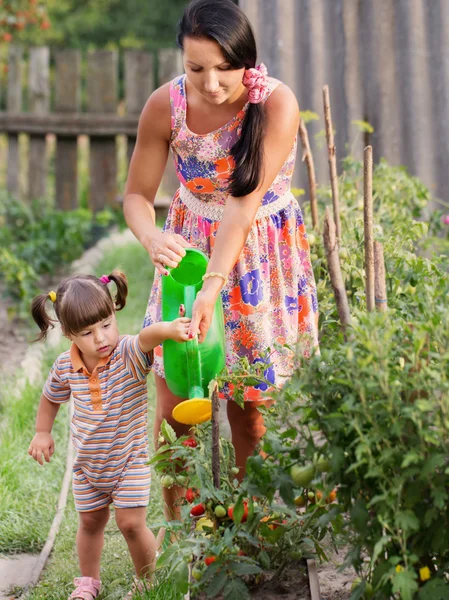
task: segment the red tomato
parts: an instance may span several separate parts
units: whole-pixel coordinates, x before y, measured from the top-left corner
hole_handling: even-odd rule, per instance
[[[195,499],[199,495],[197,490],[195,490],[192,488],[188,488],[186,492],[186,496],[185,496],[188,503],[192,503]]]
[[[206,565],[207,566],[208,566],[217,560],[215,556],[208,556],[210,557],[206,557],[204,561]]]
[[[190,515],[193,516],[198,516],[202,515],[205,511],[205,508],[203,504],[200,504],[193,506],[190,512]]]
[[[241,521],[241,523],[245,522],[247,520],[248,514],[248,505],[247,501],[245,501],[243,502],[244,510],[243,515]],[[232,506],[228,508],[228,516],[233,520],[234,507]]]
[[[194,448],[198,445],[197,444],[196,440],[192,437],[188,438],[188,439],[183,441],[182,444],[183,446],[188,447]]]

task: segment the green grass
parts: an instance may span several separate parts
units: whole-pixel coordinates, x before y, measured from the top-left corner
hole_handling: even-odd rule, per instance
[[[61,407],[54,430],[55,445],[56,451],[50,463],[43,467],[31,459],[27,452],[29,444],[34,434],[35,417],[44,379],[54,359],[53,351],[45,361],[42,382],[37,385],[27,384],[20,395],[16,395],[14,380],[9,380],[5,387],[0,387],[0,405],[1,417],[0,440],[0,553],[5,554],[26,551],[39,551],[44,543],[56,509],[61,484],[65,468],[65,461],[69,430],[67,406]]]
[[[129,285],[129,294],[126,307],[117,314],[120,333],[135,334],[141,328],[149,294],[153,273],[153,269],[148,256],[144,249],[136,242],[121,248],[111,248],[107,255],[95,269],[95,274],[109,273],[115,268],[119,268],[127,274]],[[41,581],[29,596],[29,600],[62,600],[73,590],[72,579],[79,575],[77,558],[74,547],[78,519],[71,496],[53,552]],[[103,554],[101,576],[103,587],[101,598],[111,600],[123,598],[130,589],[133,576],[133,568],[126,544],[115,523],[112,510],[112,516],[105,531],[105,546]],[[150,526],[162,522],[162,505],[160,489],[157,479],[153,477],[150,504],[147,513],[147,521]],[[146,594],[145,600],[178,600],[182,597],[173,590],[170,582],[162,581]],[[149,424],[151,445],[151,426],[154,418],[155,408],[153,379],[150,375],[148,382],[149,386]],[[136,599],[142,597],[136,594]]]

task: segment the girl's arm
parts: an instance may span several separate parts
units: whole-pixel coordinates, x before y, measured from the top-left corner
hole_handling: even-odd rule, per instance
[[[55,452],[54,441],[51,433],[54,421],[59,410],[60,404],[51,402],[42,394],[37,413],[35,429],[36,433],[29,447],[28,452],[39,464],[43,465],[42,454],[47,462],[49,462],[51,457]]]
[[[143,352],[148,353],[165,340],[170,339],[179,342],[187,341],[190,322],[189,318],[182,317],[170,322],[161,322],[150,325],[141,330],[139,334],[139,344],[140,348]]]
[[[249,195],[240,198],[228,197],[222,220],[218,229],[213,250],[207,271],[221,273],[228,277],[238,259],[246,240],[263,197],[272,184],[283,165],[294,143],[299,125],[299,106],[293,93],[286,85],[280,85],[267,100],[265,106],[267,118],[266,134],[264,140],[264,155],[262,177],[260,187]],[[199,342],[203,341],[210,325],[214,306],[224,281],[218,277],[207,278],[194,304],[190,333],[192,337],[199,332]]]
[[[136,144],[130,164],[124,196],[124,216],[129,227],[147,251],[155,267],[163,274],[166,270],[165,265],[175,268],[185,254],[184,248],[190,246],[180,235],[164,233],[159,230],[156,225],[154,206],[154,200],[162,178],[167,161],[171,131],[171,119],[169,89],[171,84],[166,84],[154,92],[148,100],[140,116]],[[159,260],[162,254],[164,261]]]

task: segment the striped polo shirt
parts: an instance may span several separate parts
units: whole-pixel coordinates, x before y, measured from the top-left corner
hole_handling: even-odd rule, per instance
[[[106,487],[116,481],[129,461],[137,457],[148,457],[147,412],[147,386],[146,377],[151,368],[154,353],[143,353],[139,346],[138,336],[125,335],[120,337],[116,347],[109,356],[100,360],[92,373],[88,371],[81,357],[78,347],[73,343],[70,349],[59,356],[52,367],[44,388],[43,393],[48,400],[55,403],[67,403],[72,393],[74,401],[74,412],[71,423],[71,431],[76,454],[74,470],[81,468],[91,482]]]

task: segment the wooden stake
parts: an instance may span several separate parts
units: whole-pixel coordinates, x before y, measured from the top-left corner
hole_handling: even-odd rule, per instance
[[[218,385],[215,383],[212,393],[212,462],[213,484],[216,489],[220,489],[220,462],[219,439],[219,406]]]
[[[336,234],[338,242],[340,244],[341,236],[341,227],[339,203],[339,195],[336,156],[336,150],[334,142],[330,102],[328,84],[323,89],[323,96],[324,112],[326,136],[328,147],[328,156],[329,166],[333,205],[333,215],[336,228]]]
[[[351,322],[351,318],[347,296],[341,271],[338,250],[338,245],[336,237],[336,229],[335,224],[331,216],[328,208],[326,208],[323,231],[323,236],[327,259],[328,268],[331,282],[343,331],[345,333],[346,328]]]
[[[373,238],[373,209],[372,186],[372,171],[373,167],[372,152],[372,146],[367,146],[364,150],[364,233],[365,255],[366,291],[366,299],[367,309],[370,313],[375,308],[374,277],[374,261]]]
[[[377,311],[384,312],[388,310],[386,285],[386,279],[384,259],[383,246],[380,242],[376,241],[374,243],[374,274],[375,304]]]
[[[316,177],[313,156],[311,151],[307,129],[302,118],[300,118],[299,127],[299,132],[303,150],[302,161],[306,163],[308,173],[309,189],[310,202],[311,208],[312,224],[314,229],[318,231],[319,225],[318,210],[316,192]]]

